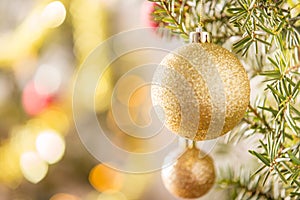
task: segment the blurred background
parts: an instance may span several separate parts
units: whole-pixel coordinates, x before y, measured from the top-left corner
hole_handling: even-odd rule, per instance
[[[177,199],[166,191],[161,181],[160,171],[147,174],[127,174],[106,167],[105,163],[101,163],[90,155],[81,142],[75,128],[72,115],[72,91],[76,73],[85,59],[94,48],[107,38],[122,31],[140,27],[154,27],[158,26],[150,20],[149,13],[153,10],[152,4],[141,0],[63,0],[59,1],[41,0],[0,0],[0,200],[87,200],[166,199]],[[126,142],[126,147],[132,151],[142,151],[145,146],[141,146],[133,139],[124,137],[114,121],[110,107],[110,97],[116,80],[132,66],[139,62],[140,56],[126,56],[114,63],[116,70],[106,71],[104,77],[100,82],[95,94],[97,116],[105,121],[107,129],[116,134],[111,137],[117,144]],[[137,124],[149,123],[148,110],[140,111],[138,106],[151,106],[147,88],[136,92],[130,100],[130,114]],[[120,102],[132,82],[142,81],[135,77],[122,80],[123,88],[116,94]],[[223,199],[221,191],[213,190],[204,199]],[[216,159],[217,165],[224,165],[225,147],[221,146],[218,151],[223,160]],[[237,153],[227,155],[232,160],[227,163],[233,163],[232,159],[242,157]]]

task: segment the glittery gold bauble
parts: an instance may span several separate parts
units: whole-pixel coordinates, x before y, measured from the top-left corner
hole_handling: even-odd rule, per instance
[[[162,170],[162,179],[165,186],[169,192],[178,197],[185,198],[198,198],[206,194],[211,189],[214,184],[215,178],[215,174],[213,161],[210,156],[206,155],[197,148],[194,147],[186,150],[177,161],[177,162],[167,167]]]
[[[164,120],[167,127],[172,131],[183,137],[196,141],[216,138],[226,133],[235,127],[243,117],[249,102],[250,94],[250,86],[246,71],[235,56],[227,50],[217,45],[209,43],[192,43],[179,48],[175,51],[167,55],[162,61],[154,75],[154,83],[151,90],[152,101],[154,105],[159,105],[164,112],[157,110],[159,116]]]

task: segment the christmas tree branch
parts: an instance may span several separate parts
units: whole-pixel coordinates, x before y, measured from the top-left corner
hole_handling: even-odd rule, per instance
[[[222,169],[220,174],[222,174],[218,181],[218,186],[223,189],[226,189],[229,193],[230,199],[267,199],[265,200],[274,199],[283,199],[278,195],[274,195],[275,193],[276,187],[274,187],[274,181],[270,181],[265,187],[261,187],[263,181],[264,182],[265,181],[263,176],[259,175],[255,177],[254,176],[250,176],[248,172],[247,173],[242,170],[237,170],[233,171],[230,167],[229,169]]]
[[[230,190],[232,200],[233,199],[237,199],[255,197],[253,196],[265,199],[273,199],[271,195],[268,193],[264,193],[261,189],[255,188],[249,189],[247,184],[241,184],[240,180],[234,181],[230,180],[223,180],[218,183],[218,184],[223,186],[221,188]]]
[[[173,17],[174,13],[173,14],[169,11],[168,7],[170,7],[170,5],[168,5],[168,3],[163,0],[160,0],[160,4],[166,13],[169,18],[166,18],[166,17],[161,20],[166,23],[170,22],[171,25],[171,22],[176,25],[173,27],[170,25],[166,27],[169,28],[176,28],[175,30],[179,29],[181,34],[188,36],[188,34],[182,25],[181,20],[177,21],[177,20],[174,16]],[[173,5],[171,5],[173,8],[174,4],[174,1],[170,1],[168,2],[173,2]],[[182,5],[184,5],[183,3]]]
[[[289,74],[289,73],[294,71],[298,71],[299,67],[300,69],[300,64],[292,66],[286,70],[285,74]]]
[[[253,108],[249,103],[248,107],[253,114],[260,120],[261,120],[261,121],[267,128],[270,132],[274,131],[272,129],[266,121],[266,119],[259,114],[255,108]]]
[[[156,8],[153,14],[155,20],[160,23],[162,27],[168,28],[173,34],[179,34],[183,39],[187,39],[190,32],[195,30],[195,28],[202,24],[204,25],[204,29],[208,31],[212,34],[214,42],[217,43],[223,43],[230,37],[239,33],[238,29],[232,25],[229,21],[230,15],[227,11],[227,9],[232,2],[223,2],[220,8],[220,10],[216,10],[215,6],[221,1],[217,0],[208,1],[203,3],[199,0],[167,0],[169,1],[161,0],[149,0],[157,4]],[[200,12],[197,9],[202,7],[208,11],[202,16],[200,16]]]
[[[295,16],[291,11],[296,9],[297,5],[291,5],[286,1],[282,0],[276,1],[254,0],[233,0],[227,1],[214,0],[204,2],[201,19],[204,25],[204,29],[212,33],[214,43],[222,44],[233,36],[238,36],[239,40],[233,44],[233,48],[237,54],[241,55],[247,64],[252,66],[253,76],[263,76],[265,80],[264,100],[255,102],[254,106],[250,105],[244,121],[249,124],[247,129],[252,131],[252,134],[263,134],[263,138],[258,141],[258,148],[248,151],[260,161],[260,169],[252,175],[251,180],[259,180],[252,189],[247,188],[251,181],[243,185],[238,183],[234,177],[227,177],[228,188],[235,187],[236,197],[247,194],[249,198],[261,195],[266,199],[275,198],[276,195],[264,196],[259,188],[266,187],[267,182],[271,180],[281,188],[278,193],[295,198],[300,198],[300,149],[300,109],[299,105],[300,79],[298,71],[300,67],[298,58],[294,50],[300,46],[299,15]],[[170,29],[172,33],[179,34],[185,38],[198,25],[201,11],[195,17],[195,11],[200,5],[200,1],[185,0],[187,1],[177,0],[169,1],[157,0],[158,7],[154,15],[158,21],[163,21],[162,26]],[[245,179],[247,175],[240,175],[239,179]],[[247,131],[243,129],[235,129],[239,131]]]

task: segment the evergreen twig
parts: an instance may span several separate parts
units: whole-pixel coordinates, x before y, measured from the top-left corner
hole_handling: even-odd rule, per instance
[[[249,108],[251,112],[253,112],[254,115],[259,119],[260,119],[270,132],[274,131],[272,129],[266,121],[264,117],[260,116],[260,114],[255,110],[257,109],[253,108],[249,103],[248,108]]]
[[[300,14],[292,17],[292,13],[298,5],[289,5],[287,0],[231,0],[227,1],[211,0],[203,3],[204,14],[201,18],[205,30],[211,32],[214,42],[220,44],[224,43],[234,35],[240,40],[233,44],[233,49],[250,67],[251,77],[260,76],[265,77],[262,83],[266,86],[264,92],[264,99],[251,104],[243,121],[248,124],[248,128],[236,128],[232,133],[251,131],[254,134],[263,134],[263,138],[258,141],[258,149],[248,151],[260,161],[260,169],[249,178],[247,174],[243,174],[236,177],[232,176],[223,178],[218,184],[223,185],[227,183],[226,189],[233,191],[234,198],[243,199],[283,199],[288,197],[300,200],[300,114],[299,99],[300,87],[299,58],[295,51],[300,45]],[[193,32],[199,21],[200,15],[199,11],[195,13],[199,7],[200,0],[152,0],[158,5],[154,14],[156,21],[163,22],[161,26],[168,28],[174,33],[186,38],[191,30]],[[280,191],[271,190],[275,185],[279,185]],[[271,185],[267,186],[268,180],[271,180]],[[275,193],[283,195],[283,197],[276,196]],[[236,141],[246,134],[240,133],[242,135]],[[269,188],[266,193],[263,189]]]

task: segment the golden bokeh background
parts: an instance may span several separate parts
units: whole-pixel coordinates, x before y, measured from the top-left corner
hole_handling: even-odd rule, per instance
[[[144,174],[130,174],[106,167],[108,163],[102,163],[94,158],[85,148],[81,142],[73,120],[72,107],[72,92],[76,75],[84,61],[93,49],[106,39],[120,32],[143,27],[154,27],[158,25],[149,20],[149,14],[153,9],[153,5],[145,0],[62,0],[58,1],[48,0],[0,0],[0,200],[152,200],[157,199],[172,200],[176,198],[167,191],[162,183],[160,171]],[[160,148],[165,141],[159,141],[155,144],[141,145],[140,140],[134,137],[130,137],[119,128],[113,116],[110,102],[114,87],[120,77],[133,67],[146,62],[151,62],[152,58],[141,52],[134,52],[120,58],[113,63],[114,67],[106,71],[96,87],[95,94],[95,105],[90,105],[84,90],[79,101],[85,109],[93,109],[110,134],[108,136],[114,144],[128,151],[142,153]],[[140,88],[130,95],[131,88],[138,84],[142,84],[144,80],[136,76],[128,76],[122,80],[118,89],[115,94],[119,103],[128,105],[131,120],[136,124],[142,126],[152,122],[149,113],[151,109],[150,86]],[[220,198],[224,196],[213,189],[204,199]],[[127,165],[144,165],[148,163],[137,163],[129,158]],[[240,159],[241,155],[233,154],[230,159]],[[105,54],[95,62],[100,62],[106,58]],[[89,88],[88,81],[86,87]]]
[[[76,74],[80,67],[91,51],[107,38],[117,33],[134,28],[155,26],[149,19],[152,4],[139,0],[62,0],[58,1],[48,0],[1,0],[0,5],[0,132],[0,200],[100,200],[155,199],[164,196],[168,199],[174,199],[171,195],[167,193],[162,185],[159,172],[148,174],[130,174],[118,171],[107,167],[106,163],[101,163],[90,155],[81,142],[77,134],[72,114],[72,91]],[[147,146],[141,146],[136,138],[129,137],[120,130],[113,118],[110,106],[110,100],[114,85],[120,76],[141,60],[141,56],[129,55],[122,58],[114,63],[116,70],[107,70],[99,82],[95,92],[95,105],[88,105],[83,92],[81,102],[87,107],[95,110],[98,117],[104,119],[105,125],[113,134],[109,136],[113,142],[132,152],[147,152]],[[132,83],[144,82],[139,77],[131,76],[123,80],[122,87],[116,94],[118,100],[122,103],[128,103],[129,111],[133,121],[140,125],[147,124],[151,121],[148,114],[151,103],[149,93],[150,87],[140,88],[126,102]]]

